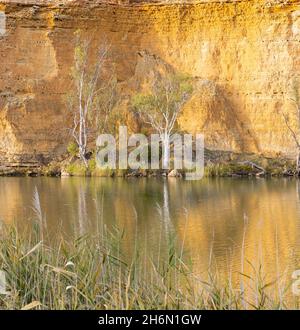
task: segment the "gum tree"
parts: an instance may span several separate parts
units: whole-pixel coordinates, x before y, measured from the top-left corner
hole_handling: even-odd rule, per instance
[[[87,155],[87,148],[89,139],[93,133],[101,131],[106,127],[111,112],[116,102],[116,80],[113,73],[113,68],[108,65],[108,61],[109,45],[105,41],[97,47],[95,59],[93,62],[91,59],[91,39],[84,39],[80,31],[76,31],[76,44],[74,54],[74,65],[72,69],[72,80],[75,86],[68,96],[68,104],[72,115],[73,125],[71,133],[78,147],[79,157],[88,168]]]
[[[190,98],[192,91],[191,78],[180,75],[170,74],[165,76],[156,78],[151,85],[148,93],[141,93],[134,96],[132,100],[132,104],[137,111],[142,121],[143,122],[151,126],[154,131],[160,135],[163,149],[163,154],[162,165],[164,169],[168,169],[169,163],[170,151],[169,153],[171,136],[175,131],[178,117],[184,104]]]

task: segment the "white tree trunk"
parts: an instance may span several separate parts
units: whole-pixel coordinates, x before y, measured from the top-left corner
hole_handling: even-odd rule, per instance
[[[163,156],[162,165],[163,169],[169,169],[170,151],[170,137],[168,133],[166,133],[168,132],[164,133],[162,137],[163,151]]]
[[[88,163],[86,157],[87,136],[87,130],[85,122],[86,118],[85,118],[83,110],[80,108],[79,114],[80,114],[79,133],[79,139],[78,143],[79,151],[79,155],[81,159],[84,163],[85,167],[88,167]]]

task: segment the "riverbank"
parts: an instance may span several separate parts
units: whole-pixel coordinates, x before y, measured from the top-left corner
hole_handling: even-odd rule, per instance
[[[297,176],[295,169],[295,161],[282,157],[270,158],[253,154],[242,154],[220,151],[205,150],[205,162],[204,177],[211,177],[290,177]],[[9,166],[0,168],[0,176],[51,176],[55,177],[64,176],[80,176],[103,177],[122,177],[126,178],[135,177],[172,177],[185,178],[186,170],[171,170],[167,171],[161,170],[117,170],[101,170],[97,168],[94,156],[92,155],[88,162],[88,168],[76,157],[67,155],[58,160],[54,160],[46,165],[24,166]]]

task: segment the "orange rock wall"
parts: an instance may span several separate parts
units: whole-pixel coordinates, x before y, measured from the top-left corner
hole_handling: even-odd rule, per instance
[[[74,2],[60,3],[32,1],[29,5],[22,1],[0,1],[0,13],[5,16],[5,33],[0,34],[0,162],[10,164],[27,164],[45,162],[65,152],[68,133],[67,114],[65,95],[71,86],[70,75],[74,46],[74,31],[80,28],[100,40],[105,36],[111,43],[111,61],[115,63],[120,86],[126,86],[134,93],[132,82],[138,79],[136,69],[142,53],[146,51],[178,71],[188,73],[197,79],[195,94],[185,109],[180,119],[182,129],[192,132],[204,132],[206,140],[206,146],[213,149],[253,152],[274,156],[280,154],[293,157],[295,150],[295,144],[281,114],[286,113],[292,128],[297,132],[298,124],[296,108],[291,98],[295,98],[300,89],[300,1],[205,1],[201,3],[171,4],[140,3],[114,4],[90,1],[78,3]]]

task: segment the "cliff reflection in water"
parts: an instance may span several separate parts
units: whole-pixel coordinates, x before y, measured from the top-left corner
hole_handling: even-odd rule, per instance
[[[192,182],[173,179],[167,181],[150,179],[70,178],[0,178],[0,219],[7,223],[16,222],[19,227],[27,227],[34,216],[31,205],[34,190],[37,186],[44,216],[47,222],[47,229],[51,236],[62,235],[66,237],[82,235],[87,232],[94,233],[102,230],[105,224],[110,228],[116,226],[125,232],[123,242],[123,256],[131,255],[137,239],[143,251],[154,254],[161,253],[167,249],[169,238],[176,234],[179,246],[184,245],[184,255],[186,259],[192,259],[194,271],[200,274],[207,272],[209,264],[217,264],[222,273],[238,271],[251,272],[252,267],[247,260],[254,264],[262,263],[266,271],[275,275],[283,272],[288,269],[294,270],[300,267],[300,205],[299,184],[297,180],[274,179],[270,180],[260,179],[208,179]]]

